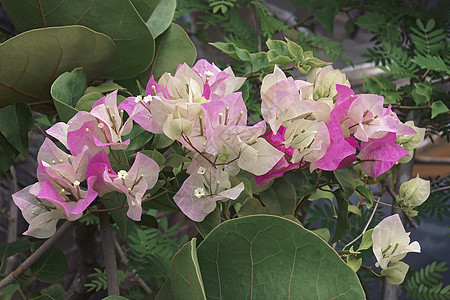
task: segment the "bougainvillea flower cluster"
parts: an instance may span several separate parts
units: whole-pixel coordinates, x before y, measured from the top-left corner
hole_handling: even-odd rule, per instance
[[[247,109],[239,89],[246,78],[236,77],[230,67],[223,70],[201,59],[192,68],[185,64],[179,66],[174,75],[166,73],[157,81],[151,77],[146,87],[145,94],[127,98],[117,107],[117,90],[95,102],[90,112],[79,111],[68,123],[59,122],[46,131],[68,149],[68,154],[47,138],[39,152],[38,182],[13,195],[14,200],[30,225],[27,234],[39,237],[50,237],[55,231],[58,219],[77,220],[95,200],[110,192],[117,192],[126,195],[129,218],[139,220],[142,213],[141,203],[145,193],[156,184],[160,167],[150,158],[138,152],[132,165],[114,158],[115,162],[123,165],[125,169],[113,170],[110,160],[116,151],[127,149],[130,141],[122,138],[131,132],[134,122],[153,134],[162,134],[178,142],[187,149],[192,160],[187,170],[189,176],[173,198],[184,214],[194,221],[200,222],[215,209],[217,201],[235,200],[245,188],[243,183],[232,186],[230,178],[242,170],[254,174],[257,184],[268,184],[273,177],[281,177],[286,172],[300,168],[335,170],[353,163],[360,163],[364,172],[374,178],[389,169],[418,145],[417,128],[410,124],[402,124],[390,107],[383,107],[383,98],[377,95],[355,94],[344,74],[330,67],[314,69],[308,77],[308,81],[294,80],[276,66],[273,73],[264,77],[261,87],[261,111],[263,120],[253,125],[247,125]]]

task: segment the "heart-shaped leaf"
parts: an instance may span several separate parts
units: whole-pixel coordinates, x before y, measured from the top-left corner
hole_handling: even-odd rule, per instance
[[[154,41],[149,29],[137,12],[130,0],[115,0],[101,1],[83,0],[71,1],[49,0],[44,1],[38,0],[21,1],[9,0],[0,0],[16,28],[20,32],[40,27],[74,25],[82,25],[107,35],[114,41],[116,48],[113,59],[105,71],[103,76],[116,79],[123,79],[136,76],[146,70],[152,62],[154,53]],[[80,50],[80,47],[74,47],[75,50]],[[93,43],[92,48],[97,44]]]
[[[357,276],[349,266],[345,264],[335,251],[317,235],[307,230],[297,223],[282,217],[263,215],[256,215],[226,221],[214,229],[199,246],[197,253],[207,299],[361,299],[365,299],[364,292]]]
[[[111,59],[114,51],[114,44],[109,37],[82,26],[68,26],[66,27],[57,27],[32,30],[18,35],[0,44],[0,79],[0,107],[20,102],[26,102],[31,103],[51,101],[49,90],[52,83],[63,72],[70,71],[77,67],[82,67],[89,81],[95,79],[100,75]]]

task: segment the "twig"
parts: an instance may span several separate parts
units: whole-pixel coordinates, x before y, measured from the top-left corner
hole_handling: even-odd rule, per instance
[[[291,29],[299,26],[311,19],[313,18],[313,15],[309,15],[299,21],[293,24],[288,26],[289,29]]]
[[[418,227],[417,223],[416,223],[413,218],[406,213],[404,211],[404,214],[408,220],[408,221],[413,228],[417,229]],[[391,187],[386,186],[386,189],[387,191],[393,199],[393,202],[396,201],[396,194]]]
[[[134,275],[135,279],[139,286],[143,289],[146,294],[150,295],[153,293],[151,289],[150,288],[138,274],[136,269],[131,269],[131,273]],[[129,265],[129,260],[126,256],[119,243],[116,237],[114,235],[113,238],[114,246],[119,256],[122,263],[127,266]]]
[[[36,262],[51,246],[55,243],[58,238],[62,236],[65,231],[71,226],[71,222],[66,221],[57,231],[52,237],[48,239],[34,252],[15,270],[9,274],[2,280],[0,282],[0,290],[12,283],[16,281],[18,277]]]
[[[100,220],[100,231],[106,272],[107,280],[108,296],[115,295],[119,296],[120,294],[118,279],[116,257],[114,247],[113,236],[113,232],[108,213],[103,213],[99,216]]]
[[[8,243],[15,242],[17,238],[17,224],[18,208],[16,204],[12,201],[10,201],[9,206],[8,218],[7,241]],[[12,272],[19,262],[19,259],[17,255],[12,256],[7,258],[6,263],[5,273],[9,273]],[[11,165],[10,170],[12,177],[10,183],[9,189],[11,195],[18,191],[17,176],[16,177],[15,167]]]
[[[444,187],[438,188],[431,191],[430,190],[430,194],[431,194],[443,191],[448,190],[450,189],[450,186],[446,186]]]
[[[368,221],[360,235],[359,235],[353,240],[344,246],[342,250],[343,250],[352,244],[356,241],[363,236],[372,220],[374,216],[378,206],[379,202],[377,200],[376,203],[371,215]]]

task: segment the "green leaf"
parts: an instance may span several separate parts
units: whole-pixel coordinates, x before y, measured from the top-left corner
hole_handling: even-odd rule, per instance
[[[190,159],[186,157],[182,156],[178,154],[170,154],[166,159],[166,166],[169,166],[175,169],[178,168],[179,168],[185,163],[190,162]]]
[[[156,150],[144,150],[139,152],[151,158],[159,165],[160,169],[162,169],[165,165],[165,158],[161,153]]]
[[[155,298],[155,300],[176,300],[173,294],[170,282],[170,279],[167,279],[161,287],[159,291]]]
[[[257,198],[253,197],[248,197],[242,204],[239,209],[238,214],[239,217],[260,214],[264,214],[265,212],[264,208],[261,203]]]
[[[29,105],[22,103],[18,103],[16,104],[10,105],[0,110],[0,133],[7,139],[8,143],[15,147],[18,151],[25,155],[28,151],[28,134],[34,126],[34,119],[30,109]]]
[[[232,58],[239,61],[250,62],[251,60],[249,50],[239,48],[233,43],[215,42],[213,43],[208,43],[211,45],[215,47],[231,57]]]
[[[151,73],[156,79],[166,72],[174,73],[176,70],[179,64],[186,63],[190,66],[192,66],[196,58],[197,54],[196,49],[194,45],[187,34],[178,24],[172,23],[170,26],[157,40],[155,60],[152,66],[153,69]],[[183,52],[179,50],[183,48]]]
[[[198,261],[196,247],[196,238],[193,238],[190,242],[186,243],[174,256],[171,263],[169,275],[172,291],[177,300],[206,300],[202,277]]]
[[[64,277],[68,270],[67,262],[64,253],[58,248],[53,246],[43,254],[30,268],[32,274],[34,274],[37,279],[44,282],[54,282]]]
[[[9,243],[4,243],[0,244],[0,255],[1,261],[0,266],[3,266],[4,261],[9,257],[17,253],[23,253],[29,249],[30,247],[30,242],[27,240],[20,240],[15,242]]]
[[[301,61],[303,56],[303,50],[301,46],[294,42],[286,38],[289,53],[294,57],[296,61]]]
[[[0,158],[1,156],[0,163],[0,174],[2,174],[7,171],[14,162],[15,159],[19,153],[17,149],[9,143],[7,139],[0,132]]]
[[[75,106],[80,98],[82,97],[87,86],[87,78],[81,68],[77,68],[70,72],[66,72],[60,75],[51,86],[51,94],[57,111],[60,118],[63,122],[68,122],[78,111]]]
[[[13,297],[16,292],[16,291],[20,289],[20,287],[19,283],[16,282],[8,285],[4,288],[0,290],[0,299],[11,300],[9,299],[14,299]]]
[[[338,241],[345,236],[345,234],[349,231],[350,227],[350,225],[348,219],[348,209],[349,203],[348,198],[343,195],[342,191],[338,190],[335,194],[337,201],[338,206],[336,228],[334,235],[330,243],[333,243]]]
[[[147,70],[135,78],[123,81],[119,81],[120,84],[127,87],[131,91],[137,92],[135,87],[137,82],[141,86],[145,87],[152,74],[157,79],[166,72],[174,73],[179,65],[179,64],[186,63],[190,66],[192,66],[196,58],[197,54],[196,49],[186,32],[177,24],[172,23],[167,30],[158,37],[155,42],[156,47],[154,61]],[[179,50],[183,48],[183,52]]]
[[[127,200],[125,194],[116,192],[112,192],[100,197],[101,203],[106,207],[104,208],[110,209],[120,207],[124,207],[119,209],[115,209],[109,212],[109,213],[119,228],[121,233],[125,238],[129,236],[131,232],[134,228],[134,221],[130,219],[127,215],[128,209],[127,204]]]
[[[85,90],[84,94],[93,93],[93,92],[102,93],[108,93],[113,91],[116,90],[124,92],[127,92],[127,90],[118,84],[114,82],[105,82],[98,86],[90,86]]]
[[[288,180],[294,187],[296,192],[296,196],[298,197],[302,197],[311,194],[315,191],[312,184],[310,182],[308,178],[307,172],[309,172],[305,170],[301,170],[303,171],[289,172],[283,175],[283,179]]]
[[[176,4],[176,0],[160,0],[146,23],[152,34],[155,39],[167,29],[171,25],[173,17],[175,12]]]
[[[353,176],[353,165],[352,167],[351,165],[344,168],[340,169],[333,170],[333,173],[338,181],[343,191],[344,196],[347,200],[352,195],[356,187],[355,180]]]
[[[132,129],[132,130],[128,135],[124,136],[123,135],[123,140],[127,140],[130,139],[130,143],[126,150],[128,150],[132,151],[133,150],[138,150],[145,146],[154,136],[154,134],[150,132],[145,130],[140,126],[136,124],[135,123]]]
[[[437,56],[432,56],[428,55],[426,56],[420,55],[418,55],[411,59],[412,63],[413,62],[420,66],[420,67],[424,69],[428,69],[436,71],[444,71],[448,73],[449,73],[449,69],[446,65],[446,64],[442,58]]]
[[[356,274],[344,263],[333,249],[318,236],[304,228],[300,224],[281,217],[264,215],[233,219],[223,223],[211,232],[198,248],[198,258],[202,274],[208,275],[203,278],[205,291],[208,299],[335,299],[365,299],[364,293]]]
[[[163,134],[155,134],[152,144],[153,145],[155,149],[164,149],[168,147],[174,143],[174,141]]]
[[[146,70],[152,62],[154,53],[154,41],[150,31],[129,0],[117,0],[101,1],[83,0],[71,1],[49,0],[43,2],[39,0],[22,1],[8,0],[2,0],[3,5],[16,28],[20,32],[41,27],[76,25],[82,25],[107,35],[111,38],[116,46],[113,59],[104,73],[107,78],[122,79],[136,76]],[[74,45],[72,51],[79,51],[83,48]],[[90,46],[96,49],[97,45],[94,41]],[[49,55],[58,59],[57,54]],[[47,50],[46,55],[53,52]],[[38,66],[43,66],[43,62]],[[78,66],[74,65],[71,69]],[[41,45],[45,43],[41,41]]]
[[[335,16],[339,13],[338,7],[334,5],[328,5],[322,10],[320,10],[316,11],[314,15],[317,21],[319,21],[327,31],[331,34],[333,34]]]
[[[63,72],[70,71],[77,67],[82,67],[89,81],[98,77],[110,61],[114,52],[114,43],[105,35],[81,26],[69,26],[67,27],[53,27],[34,30],[22,33],[0,44],[0,55],[2,59],[0,63],[0,92],[1,98],[0,107],[19,102],[39,102],[51,100],[50,87],[53,81]],[[44,111],[48,114],[48,105]]]
[[[361,195],[368,199],[372,205],[373,201],[373,195],[372,193],[361,180],[358,180],[355,182],[356,186],[355,190]],[[369,208],[372,206],[368,207]]]
[[[348,212],[355,214],[361,217],[362,217],[362,215],[361,211],[357,206],[353,205],[349,205],[348,208]]]
[[[357,251],[360,251],[368,249],[373,246],[372,236],[373,228],[371,229],[366,231],[363,235],[361,243]]]
[[[381,276],[385,276],[388,282],[389,283],[395,285],[401,284],[404,280],[409,268],[409,265],[401,261],[397,261],[394,265],[382,270],[381,272]]]
[[[436,116],[440,114],[447,113],[449,110],[447,106],[441,101],[436,101],[432,103],[432,119],[436,117]]]
[[[204,220],[201,222],[194,222],[194,224],[199,233],[204,237],[206,237],[213,229],[219,225],[221,221],[220,216],[220,212],[218,207],[216,207],[213,212],[212,212],[206,216]]]
[[[158,229],[158,222],[155,217],[150,215],[144,214],[141,215],[141,220],[136,222],[137,225],[149,227],[153,228]]]
[[[91,92],[89,93],[85,93],[78,101],[75,106],[75,109],[79,111],[86,111],[90,112],[92,109],[93,104],[98,100],[104,96],[102,93],[96,92]]]
[[[351,256],[347,256],[347,264],[351,267],[354,272],[356,272],[360,269],[362,262],[362,258],[357,259],[353,259],[349,257]]]
[[[41,295],[44,295],[48,297],[52,300],[63,300],[65,295],[66,295],[66,292],[61,284],[54,284],[49,287],[45,288],[40,291]],[[41,300],[43,299],[41,298],[37,298]]]
[[[320,237],[326,242],[328,242],[331,236],[329,230],[326,228],[319,228],[311,231],[316,234]]]

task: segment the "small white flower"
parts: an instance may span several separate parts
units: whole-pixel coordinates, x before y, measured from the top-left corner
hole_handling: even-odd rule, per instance
[[[134,103],[137,103],[141,101],[142,100],[142,96],[141,95],[137,95],[139,96],[136,96],[134,101],[136,102]]]
[[[205,174],[206,170],[206,168],[201,166],[200,166],[197,171],[197,174],[201,175]]]
[[[118,173],[118,178],[125,179],[128,174],[127,171],[124,170],[120,170]]]
[[[379,266],[383,269],[387,269],[390,262],[395,263],[404,258],[408,252],[415,252],[420,253],[420,244],[416,241],[410,244],[410,239],[409,237],[410,233],[407,234],[397,213],[382,220],[374,229],[372,234],[373,246],[373,252],[377,260],[376,266]]]
[[[146,96],[143,98],[143,100],[146,104],[147,103],[151,102],[152,100],[152,96],[150,95]]]
[[[194,191],[194,195],[198,198],[202,198],[201,197],[206,195],[204,189],[200,187],[198,189],[197,187]]]
[[[210,77],[214,75],[214,73],[210,71],[205,71],[205,73],[204,74],[208,77]]]
[[[101,123],[98,123],[97,127],[101,129],[105,128],[104,127],[104,124],[100,122]]]
[[[74,186],[77,187],[81,184],[80,183],[78,180],[75,180],[73,183]]]

